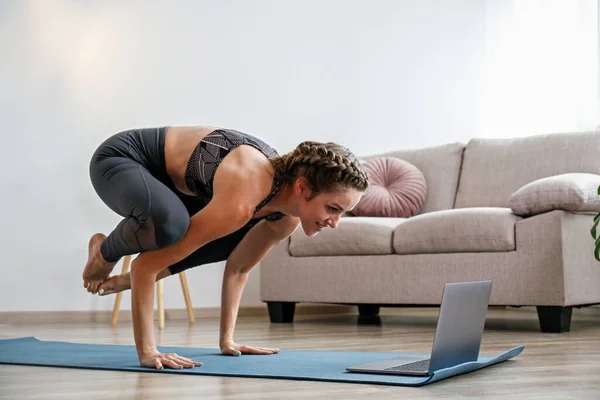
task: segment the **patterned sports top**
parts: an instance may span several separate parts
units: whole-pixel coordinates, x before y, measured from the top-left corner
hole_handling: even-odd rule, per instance
[[[256,148],[268,157],[277,156],[277,152],[268,145],[259,139],[251,135],[228,129],[220,129],[212,132],[205,137],[198,145],[193,152],[188,162],[185,175],[185,182],[190,191],[205,198],[209,202],[213,195],[213,187],[214,177],[218,166],[230,151],[241,145],[250,145]],[[256,213],[261,209],[278,193],[281,188],[281,183],[275,178],[271,190],[267,197],[256,207],[254,213]],[[263,217],[270,221],[280,220],[285,215],[279,212]],[[253,220],[252,226],[258,221]]]

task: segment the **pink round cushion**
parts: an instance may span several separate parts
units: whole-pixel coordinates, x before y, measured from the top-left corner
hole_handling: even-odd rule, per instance
[[[369,160],[363,163],[369,175],[370,184],[363,196],[352,212],[355,216],[389,217],[396,217],[407,218],[416,215],[420,210],[425,200],[427,192],[427,184],[423,173],[414,165],[406,161],[392,157],[382,157]]]

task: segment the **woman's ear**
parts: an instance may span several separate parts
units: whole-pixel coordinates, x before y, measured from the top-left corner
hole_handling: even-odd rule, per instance
[[[302,177],[298,177],[295,182],[294,187],[294,192],[299,195],[301,195],[305,194],[308,190],[308,184],[307,186],[306,178]]]
[[[294,193],[299,196],[302,196],[305,200],[309,200],[313,197],[312,194],[310,187],[306,178],[301,176],[302,177],[297,178],[294,185]]]

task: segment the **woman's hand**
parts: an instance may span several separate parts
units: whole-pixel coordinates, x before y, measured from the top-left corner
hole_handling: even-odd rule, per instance
[[[155,368],[161,370],[167,367],[175,369],[192,368],[196,366],[202,366],[203,364],[178,355],[174,353],[169,353],[163,354],[156,350],[155,350],[144,355],[140,360],[140,365],[147,367]]]
[[[268,348],[254,347],[243,345],[239,345],[234,342],[230,341],[220,345],[222,354],[227,355],[239,356],[242,354],[253,354],[266,355],[275,354],[279,353],[280,349],[276,348],[272,349]]]

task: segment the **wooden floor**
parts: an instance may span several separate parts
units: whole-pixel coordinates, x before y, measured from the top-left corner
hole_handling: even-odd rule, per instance
[[[521,344],[527,345],[524,352],[514,359],[498,365],[417,388],[356,384],[247,378],[163,375],[144,373],[0,365],[0,399],[65,399],[105,400],[110,398],[151,400],[156,399],[365,399],[409,398],[420,399],[475,398],[558,399],[600,399],[600,310],[574,310],[571,332],[563,334],[541,334],[538,329],[537,316],[534,309],[508,309],[489,310],[481,351],[482,355],[492,355]],[[355,315],[297,316],[294,324],[271,324],[266,317],[240,317],[236,337],[238,342],[251,345],[278,347],[282,349],[307,349],[410,352],[430,353],[438,308],[423,309],[382,309],[381,325],[357,325]],[[42,340],[56,340],[86,343],[133,344],[131,322],[122,322],[116,328],[104,323],[84,324],[22,324],[0,325],[0,338],[34,336]],[[215,318],[203,319],[198,311],[196,325],[190,325],[185,321],[167,321],[166,329],[157,333],[158,344],[168,346],[217,347],[219,321]]]

